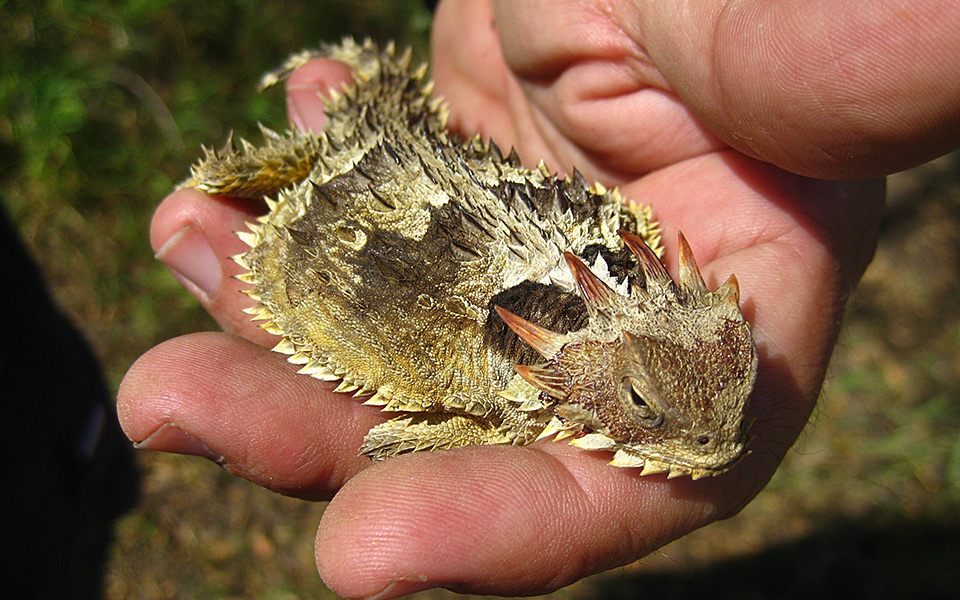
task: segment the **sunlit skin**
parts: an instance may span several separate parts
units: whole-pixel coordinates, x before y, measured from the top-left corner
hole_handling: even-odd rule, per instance
[[[511,595],[544,593],[610,567],[629,563],[695,528],[736,513],[762,488],[798,434],[815,403],[846,299],[873,254],[883,198],[883,182],[873,178],[923,161],[958,145],[960,114],[960,6],[951,2],[674,3],[567,0],[556,2],[441,2],[433,30],[433,77],[450,104],[452,124],[467,133],[480,131],[534,163],[541,157],[556,171],[578,166],[588,179],[620,186],[625,196],[653,205],[669,242],[685,232],[711,290],[736,272],[744,311],[759,345],[760,368],[752,405],[752,453],[728,474],[696,481],[637,475],[630,469],[611,469],[599,455],[548,440],[526,447],[484,447],[404,456],[373,465],[356,453],[364,433],[383,419],[377,410],[334,396],[332,384],[294,376],[283,357],[269,351],[277,339],[247,320],[238,267],[227,258],[245,250],[235,232],[263,209],[257,204],[213,199],[191,189],[171,195],[157,208],[150,239],[160,258],[223,326],[227,333],[198,333],[171,340],[149,351],[130,369],[119,391],[118,410],[126,434],[144,448],[206,456],[238,476],[285,494],[314,499],[332,497],[317,533],[316,560],[323,581],[344,597],[392,597],[439,585],[466,592]],[[344,66],[317,60],[294,73],[287,84],[290,119],[299,127],[318,129],[324,121],[319,94],[350,76]],[[676,277],[677,246],[667,244],[667,266]]]

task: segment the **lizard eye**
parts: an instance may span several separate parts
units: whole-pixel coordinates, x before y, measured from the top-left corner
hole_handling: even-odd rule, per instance
[[[662,415],[656,413],[651,405],[644,399],[643,395],[634,379],[630,377],[626,377],[622,380],[619,392],[620,400],[639,421],[642,426],[650,428],[659,426],[663,421]]]

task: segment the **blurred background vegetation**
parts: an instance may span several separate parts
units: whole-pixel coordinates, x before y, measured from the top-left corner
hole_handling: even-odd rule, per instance
[[[92,345],[114,390],[130,364],[153,344],[185,332],[216,327],[152,256],[147,233],[152,210],[198,156],[199,146],[223,141],[230,130],[257,140],[256,123],[284,126],[282,90],[257,94],[254,82],[291,52],[348,34],[412,44],[424,58],[431,15],[424,2],[395,0],[288,2],[231,2],[55,0],[0,3],[0,196],[47,279],[55,298]],[[811,424],[768,488],[741,515],[692,534],[636,565],[591,578],[553,596],[582,598],[655,597],[802,597],[829,592],[872,598],[938,597],[957,593],[956,565],[960,562],[960,308],[960,162],[955,154],[891,178],[890,206],[877,258],[853,297],[821,402]],[[324,506],[280,497],[233,478],[205,460],[147,454],[137,458],[144,478],[138,506],[118,522],[104,582],[106,598],[330,598],[313,565],[313,532]],[[8,307],[18,282],[2,281]]]

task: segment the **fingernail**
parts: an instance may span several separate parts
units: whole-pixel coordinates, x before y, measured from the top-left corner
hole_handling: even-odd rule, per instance
[[[218,293],[223,277],[220,262],[203,233],[192,225],[186,225],[167,240],[156,253],[155,257],[167,266],[178,280],[193,293],[204,296],[206,300],[212,301]]]
[[[201,441],[172,423],[164,423],[152,434],[140,442],[133,444],[138,449],[167,452],[204,457],[222,465],[223,458],[220,454],[214,451]]]
[[[365,598],[364,600],[384,600],[396,597],[397,585],[394,583],[390,583],[383,589],[379,592]]]
[[[294,96],[300,94],[299,90],[288,90],[286,99],[288,116],[289,119],[293,124],[295,128],[301,131],[308,131],[302,115],[299,110],[299,102]],[[318,90],[314,90],[313,93],[316,94]]]
[[[317,85],[287,86],[287,104],[288,118],[299,131],[311,131],[316,133],[322,129],[327,117],[323,113],[322,93],[327,89]],[[312,108],[316,111],[309,120],[306,115],[300,107]]]
[[[429,584],[424,576],[421,581],[409,581],[403,580],[390,583],[380,591],[372,595],[365,598],[364,600],[385,600],[408,595],[431,588],[436,587],[436,584]]]

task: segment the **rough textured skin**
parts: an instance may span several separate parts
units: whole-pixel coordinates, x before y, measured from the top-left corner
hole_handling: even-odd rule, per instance
[[[622,202],[618,191],[588,186],[580,175],[559,179],[545,168],[525,169],[512,151],[505,159],[493,142],[460,140],[447,133],[445,106],[431,97],[424,67],[411,71],[409,55],[349,40],[295,56],[262,83],[271,86],[308,59],[322,55],[353,67],[356,81],[327,100],[329,121],[321,134],[264,132],[265,145],[209,151],[184,184],[212,194],[267,198],[271,211],[240,235],[251,250],[233,258],[249,272],[239,277],[254,286],[248,293],[258,304],[247,311],[267,330],[284,337],[276,348],[308,374],[324,380],[342,380],[338,388],[400,415],[369,431],[361,451],[376,461],[405,452],[497,443],[526,444],[553,434],[587,450],[614,450],[612,464],[695,478],[724,472],[743,455],[747,439],[743,416],[756,373],[757,356],[749,329],[741,314],[735,277],[713,293],[706,288],[685,240],[680,239],[681,277],[674,283],[655,253],[660,241],[649,211]]]

